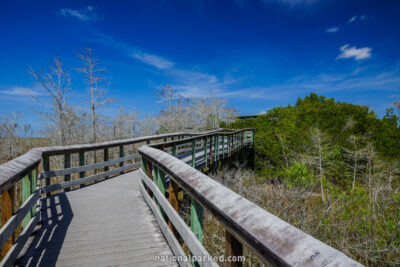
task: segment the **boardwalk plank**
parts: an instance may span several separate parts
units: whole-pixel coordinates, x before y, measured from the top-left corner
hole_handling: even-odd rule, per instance
[[[173,255],[152,213],[143,199],[139,191],[138,185],[140,178],[135,171],[83,188],[52,196],[42,201],[42,215],[43,225],[38,234],[27,247],[26,252],[19,262],[18,266],[112,266],[116,265],[137,266],[177,266],[176,263],[160,262],[154,262],[155,255]]]

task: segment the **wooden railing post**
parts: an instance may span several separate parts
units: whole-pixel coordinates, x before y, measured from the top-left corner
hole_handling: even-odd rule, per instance
[[[37,179],[39,172],[39,166],[38,166],[33,170],[32,171],[31,188],[31,193],[32,193],[36,190],[38,186],[37,185]],[[31,212],[31,216],[33,216],[36,212],[36,204],[35,204],[32,209]]]
[[[120,158],[124,157],[124,147],[125,146],[121,145],[119,147],[119,156]],[[121,167],[125,166],[124,165],[124,162],[120,162],[119,165]],[[121,171],[120,174],[122,174],[125,172]]]
[[[220,136],[222,137],[222,157],[224,160],[225,156],[225,135]]]
[[[228,152],[227,150],[228,154],[228,157],[230,157],[231,153],[230,139],[230,135],[228,135],[227,138],[227,148]]]
[[[165,198],[165,186],[164,182],[165,176],[164,172],[158,167],[154,167],[156,168],[157,181],[157,185],[159,189]],[[162,209],[160,205],[158,205],[160,211],[164,218],[166,218],[165,212]]]
[[[213,136],[210,136],[210,150],[209,163],[210,167],[211,167],[213,159],[213,151],[212,146],[213,140]]]
[[[145,169],[144,172],[146,173],[147,177],[149,177],[150,180],[153,180],[152,169],[152,165],[150,161],[148,160],[144,160],[144,158],[142,158],[142,163],[143,161],[145,165]],[[147,191],[150,197],[153,198],[153,194],[151,190],[148,187]]]
[[[218,146],[218,136],[216,135],[214,139],[214,162],[217,162]]]
[[[216,141],[217,139],[216,146],[217,146],[216,149],[216,161],[218,161],[220,157],[219,153],[220,151],[220,136],[218,135],[216,135]]]
[[[49,157],[47,156],[43,158],[43,169],[45,172],[50,170],[50,164]],[[51,185],[50,184],[50,178],[45,178],[45,186]],[[50,192],[46,194],[47,197],[50,196]]]
[[[169,202],[176,212],[178,212],[179,207],[178,200],[178,194],[179,186],[170,178],[169,198]],[[174,232],[175,236],[177,232],[176,231],[173,226],[171,222],[169,222],[169,225],[170,229]]]
[[[2,193],[1,206],[1,211],[2,225],[5,225],[8,220],[13,216],[14,212],[14,191],[15,187],[13,185],[11,188],[6,191]],[[15,233],[13,233],[2,248],[2,258],[5,258],[4,257],[12,246],[15,241]]]
[[[85,153],[83,152],[79,152],[79,166],[84,166],[85,164]],[[83,171],[79,173],[80,178],[84,178],[85,176],[85,171]],[[81,188],[85,187],[85,184],[81,184],[80,187]]]
[[[104,148],[103,153],[103,161],[105,162],[109,161],[109,150],[108,148]],[[105,166],[104,168],[104,172],[107,172],[109,170],[109,166]],[[106,179],[109,177],[107,176],[104,178]]]
[[[196,166],[196,141],[194,140],[192,140],[192,167],[195,168]]]
[[[67,169],[65,168],[70,168],[70,153],[66,153],[65,155],[64,153],[64,168]],[[68,174],[64,176],[64,180],[65,182],[70,181],[71,177],[71,176],[72,175]],[[70,189],[68,188],[64,191],[70,191]]]
[[[230,234],[228,230],[225,230],[225,262],[224,266],[227,267],[241,267],[243,266],[243,262],[238,260],[238,256],[243,256],[243,245],[231,234]],[[237,260],[236,261],[232,261],[233,257]]]
[[[192,198],[191,199],[191,215],[190,226],[192,231],[196,236],[199,240],[201,244],[203,240],[203,207],[199,204]]]
[[[173,143],[172,151],[172,155],[175,157],[176,157],[177,151],[177,147],[176,143]]]
[[[25,176],[22,180],[22,203],[23,203],[28,199],[31,194],[31,181],[32,179],[31,172]],[[31,213],[28,213],[23,220],[22,224],[23,228],[25,228],[29,221],[31,217]]]
[[[208,165],[207,158],[207,137],[205,137],[204,140],[204,155],[205,167],[207,170]]]

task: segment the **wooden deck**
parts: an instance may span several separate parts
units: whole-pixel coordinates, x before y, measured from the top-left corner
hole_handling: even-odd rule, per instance
[[[143,199],[138,187],[140,179],[137,170],[87,187],[49,197],[43,200],[41,215],[43,221],[43,225],[33,240],[29,243],[21,254],[25,254],[17,266],[178,266],[174,262],[154,262],[155,255],[173,255],[151,211]]]

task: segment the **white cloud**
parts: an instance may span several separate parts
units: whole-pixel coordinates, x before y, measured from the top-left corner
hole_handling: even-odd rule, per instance
[[[156,55],[146,53],[137,51],[139,52],[137,52],[133,53],[132,56],[133,57],[137,59],[141,62],[145,64],[150,65],[159,69],[170,69],[174,67],[174,63],[168,60],[163,58]]]
[[[62,16],[66,17],[70,16],[82,21],[94,21],[102,19],[102,18],[97,15],[94,11],[94,8],[91,6],[89,6],[84,8],[78,9],[77,10],[65,8],[59,9],[58,14]]]
[[[333,33],[339,31],[339,27],[330,27],[332,28],[328,28],[326,29],[326,33]]]
[[[19,96],[39,96],[44,94],[42,93],[37,91],[29,88],[19,87],[18,86],[7,90],[4,90],[0,91],[0,93],[8,95]]]
[[[355,16],[351,17],[348,21],[348,23],[350,23],[354,22],[357,18],[357,16]]]
[[[348,23],[352,23],[358,21],[356,20],[360,20],[361,21],[366,19],[368,17],[364,14],[360,16],[355,16],[351,17],[348,21]]]
[[[366,59],[371,57],[371,51],[372,49],[368,47],[358,48],[357,48],[354,46],[350,47],[349,44],[348,44],[341,46],[340,51],[342,52],[337,58],[337,59],[348,58],[352,58],[352,57],[356,60]]]

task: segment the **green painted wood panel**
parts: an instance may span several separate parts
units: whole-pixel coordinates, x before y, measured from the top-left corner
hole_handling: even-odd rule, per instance
[[[38,168],[36,168],[36,169],[32,171],[31,188],[31,193],[32,193],[36,190],[37,184]],[[34,216],[36,212],[36,208],[37,206],[35,203],[31,211],[31,216]]]
[[[199,240],[201,244],[203,240],[203,216],[204,212],[203,207],[199,204],[193,199],[191,199],[191,212],[190,223],[190,227],[192,231],[196,236]]]
[[[25,202],[29,197],[31,193],[31,174],[27,175],[22,179],[22,202]],[[25,228],[29,221],[31,217],[31,215],[32,214],[28,213],[27,214],[23,220],[22,223],[23,228]]]

